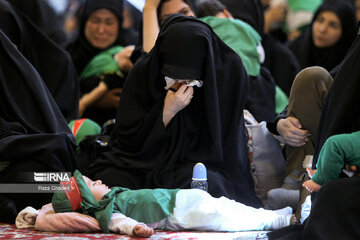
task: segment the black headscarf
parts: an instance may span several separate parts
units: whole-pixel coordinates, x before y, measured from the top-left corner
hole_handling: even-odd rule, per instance
[[[73,151],[76,146],[75,140],[65,120],[47,88],[36,70],[23,56],[14,46],[4,33],[0,29],[0,147],[0,162],[8,162],[9,164],[5,169],[0,172],[0,182],[4,183],[12,183],[25,172],[42,171],[73,171],[77,168]],[[39,207],[49,201],[43,194],[15,194],[14,198],[19,210],[27,206],[32,206]]]
[[[263,37],[264,33],[263,31],[264,27],[264,18],[262,5],[260,0],[221,0],[221,1],[231,13],[233,17],[242,20],[250,25]]]
[[[252,206],[261,207],[261,202],[255,195],[253,182],[250,174],[243,115],[243,110],[247,96],[248,78],[239,56],[220,40],[208,25],[194,18],[174,15],[165,21],[154,47],[148,54],[137,62],[129,74],[124,86],[118,109],[117,121],[112,136],[112,150],[96,160],[91,169],[95,176],[110,185],[119,185],[132,188],[189,188],[191,180],[193,166],[198,162],[203,162],[207,168],[209,188],[209,193],[216,197],[225,196]],[[200,79],[204,81],[204,87],[194,89],[195,93],[191,103],[177,114],[165,129],[162,119],[163,104],[166,95],[164,74],[174,78]]]
[[[85,28],[86,22],[89,16],[93,11],[104,8],[109,10],[113,12],[116,16],[119,23],[119,27],[118,36],[116,40],[109,48],[115,45],[119,45],[123,46],[127,45],[123,39],[122,28],[121,29],[122,24],[123,0],[87,0],[84,5],[84,9],[80,18],[80,25],[77,38],[67,48],[68,52],[69,51],[79,75],[80,74],[89,61],[96,55],[102,51],[107,49],[99,49],[92,46],[87,40],[85,36]]]
[[[30,19],[34,24],[50,38],[56,42],[59,45],[63,47],[67,45],[67,37],[61,25],[55,12],[52,8],[46,1],[42,0],[25,0],[27,1],[19,0],[7,0],[13,7],[17,9]]]
[[[358,68],[360,49],[360,36],[358,35],[342,64],[335,78],[327,98],[325,105],[323,109],[318,132],[318,137],[314,157],[314,165],[317,161],[317,158],[322,146],[328,137],[337,134],[348,133],[360,130],[360,116],[359,99],[358,97],[360,93],[360,69]]]
[[[0,28],[10,39],[17,46],[19,50],[36,69],[39,73],[59,107],[65,118],[69,121],[77,117],[78,113],[79,89],[77,79],[76,71],[69,54],[50,39],[33,24],[20,12],[13,8],[10,4],[3,0],[0,0]]]
[[[289,43],[289,47],[298,59],[302,69],[311,66],[320,66],[330,71],[341,62],[356,36],[356,18],[354,8],[347,1],[333,0],[327,0],[321,5],[315,13],[312,21],[308,29],[297,39]],[[331,11],[339,17],[342,29],[342,35],[338,42],[333,46],[326,48],[319,48],[314,45],[313,40],[312,27],[318,15],[325,11]]]

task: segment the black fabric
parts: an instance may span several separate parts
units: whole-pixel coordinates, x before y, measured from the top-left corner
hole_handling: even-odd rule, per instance
[[[94,47],[87,41],[84,33],[85,29],[86,22],[91,12],[103,8],[107,9],[111,11],[115,14],[118,19],[119,23],[119,34],[117,39],[112,46],[107,47],[109,48],[115,45],[125,46],[124,40],[122,39],[123,35],[121,32],[123,4],[123,0],[87,0],[85,3],[83,12],[80,19],[80,26],[77,38],[72,43],[71,42],[67,48],[68,52],[69,51],[79,75],[84,68],[93,57],[102,51],[107,49],[99,49]]]
[[[300,225],[295,227],[291,226],[269,233],[268,234],[270,240],[311,240],[309,239],[323,240],[342,239],[351,240],[360,238],[359,220],[360,208],[359,204],[360,198],[360,190],[359,186],[360,182],[360,177],[356,176],[357,177],[338,179],[324,184],[318,193],[315,201],[312,206],[310,215],[303,225]]]
[[[61,25],[55,12],[52,8],[46,1],[42,0],[6,0],[9,2],[17,9],[25,15],[43,32],[50,38],[56,42],[59,46],[65,47],[68,40],[66,35]]]
[[[321,5],[315,13],[312,21],[308,29],[298,38],[287,44],[298,60],[302,69],[311,66],[320,66],[330,71],[342,61],[356,36],[356,20],[354,8],[350,4],[345,1],[327,0]],[[342,31],[342,35],[339,41],[333,46],[326,48],[319,48],[314,45],[313,40],[312,29],[314,22],[318,16],[322,11],[332,11],[338,16],[341,22]]]
[[[264,15],[262,5],[260,0],[221,0],[234,17],[242,20],[249,24],[261,35],[262,39],[261,43],[265,52],[265,60],[263,64],[271,73],[276,84],[288,95],[289,95],[293,80],[300,69],[300,66],[294,54],[285,46],[279,41],[264,33]]]
[[[359,218],[360,210],[359,206],[360,196],[359,187],[360,181],[360,177],[353,177],[334,180],[323,185],[318,193],[312,195],[313,203],[310,215],[305,224],[300,229],[285,228],[270,234],[270,239],[288,240],[299,239],[359,239],[360,235],[359,228]],[[322,111],[313,161],[313,169],[315,169],[320,150],[328,137],[337,134],[348,133],[360,130],[360,110],[358,106],[358,100],[360,85],[360,71],[358,67],[360,50],[360,36],[358,35],[344,60],[341,65],[335,78]]]
[[[13,45],[3,32],[0,29],[0,141],[0,161],[9,163],[8,167],[1,171],[0,178],[0,183],[14,183],[17,179],[21,179],[23,172],[44,171],[74,171],[77,167],[73,151],[76,146],[75,140],[65,120],[47,88],[36,70]],[[43,204],[48,203],[48,199],[42,194],[4,194],[3,195],[13,200],[16,204],[18,212],[27,206],[39,207]]]
[[[209,191],[214,197],[225,196],[251,206],[260,207],[262,202],[255,195],[254,186],[250,171],[243,116],[243,110],[247,96],[248,78],[239,56],[220,40],[208,25],[194,18],[174,15],[167,19],[160,31],[159,36],[153,49],[136,63],[126,80],[118,109],[118,114],[111,140],[112,150],[100,156],[91,167],[92,176],[111,186],[118,185],[134,189],[145,188],[190,188],[192,169],[197,162],[203,162],[207,168]],[[165,129],[162,119],[162,110],[166,93],[164,76],[161,72],[162,67],[167,64],[182,67],[183,71],[180,76],[187,75],[189,67],[193,71],[192,65],[201,67],[201,80],[205,81],[202,88],[194,87],[193,99],[189,105],[177,113]]]
[[[360,130],[360,110],[358,106],[360,90],[360,69],[358,68],[360,49],[360,36],[358,35],[342,64],[335,78],[322,111],[318,132],[318,136],[314,156],[313,167],[316,166],[318,156],[321,149],[327,138],[336,134],[348,133]]]
[[[221,0],[221,1],[226,7],[232,15],[233,17],[244,21],[249,24],[263,37],[264,35],[263,28],[264,30],[264,18],[262,5],[260,0]]]
[[[124,8],[128,9],[130,14],[132,18],[133,24],[132,28],[139,31],[141,23],[143,19],[142,14],[143,13],[129,2],[125,0],[124,3]]]
[[[129,13],[132,20],[133,25],[129,28],[125,29],[123,27],[122,32],[122,33],[125,37],[124,41],[126,41],[125,45],[136,45],[139,39],[139,31],[143,31],[140,27],[142,20],[142,12],[140,11],[134,6],[130,3],[128,1],[124,0],[124,8],[128,10]]]
[[[250,76],[249,79],[249,84],[248,99],[246,103],[246,109],[249,110],[258,122],[264,121],[269,122],[274,122],[276,114],[275,111],[275,83],[273,79],[271,74],[265,67],[261,66],[260,75],[256,77]]]
[[[33,24],[20,12],[12,8],[10,4],[4,0],[0,0],[0,27],[3,31],[18,48],[19,50],[30,63],[36,68],[56,102],[65,118],[69,121],[76,118],[78,114],[79,88],[77,80],[76,71],[71,59],[68,53],[57,45],[51,40]]]
[[[300,70],[300,65],[297,60],[294,54],[283,44],[277,40],[273,39],[270,35],[265,35],[262,40],[262,44],[264,48],[265,52],[265,57],[264,66],[269,69],[274,79],[276,84],[289,96],[291,87],[294,79],[297,74]]]

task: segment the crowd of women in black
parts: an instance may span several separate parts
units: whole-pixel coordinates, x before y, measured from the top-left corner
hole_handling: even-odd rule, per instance
[[[256,196],[254,182],[251,175],[243,110],[249,109],[258,122],[266,120],[269,131],[282,137],[285,144],[284,153],[287,159],[287,174],[291,175],[295,170],[303,172],[302,161],[306,155],[314,155],[313,166],[326,139],[335,134],[358,131],[360,127],[357,100],[359,69],[357,65],[359,46],[355,2],[348,0],[323,0],[312,13],[312,18],[294,39],[284,40],[268,30],[269,20],[264,14],[271,6],[267,0],[146,0],[142,13],[125,0],[85,0],[74,13],[77,34],[66,35],[55,13],[45,0],[20,1],[14,0],[0,0],[0,99],[0,183],[20,183],[24,172],[71,172],[79,168],[90,177],[102,180],[106,185],[127,187],[132,189],[149,188],[189,188],[193,165],[202,161],[207,167],[209,193],[215,197],[224,196],[254,207],[263,207],[262,201]],[[357,226],[359,213],[357,183],[358,177],[330,182],[313,198],[313,209],[305,224],[281,230],[268,235],[274,239],[353,239],[360,236]],[[18,212],[27,206],[38,208],[51,201],[51,194],[0,193],[0,222],[13,222]],[[92,138],[81,155],[75,152],[76,141],[67,124],[73,119],[90,118],[102,126],[108,119],[115,119],[115,124],[107,134],[108,138]],[[224,37],[226,27],[215,30],[216,25],[224,22],[236,26],[234,33],[244,31],[255,38],[246,38],[238,33],[239,49]],[[287,106],[281,114],[276,114],[279,94],[285,97]],[[192,32],[192,25],[201,31]],[[287,34],[285,26],[282,33]]]

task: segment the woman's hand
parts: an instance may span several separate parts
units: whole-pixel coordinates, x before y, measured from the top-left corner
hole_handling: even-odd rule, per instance
[[[189,105],[193,96],[194,91],[193,87],[189,87],[185,84],[182,84],[176,92],[169,90],[168,91],[164,101],[163,116],[163,120],[165,127],[168,125],[171,120],[177,113],[188,105]]]
[[[90,106],[96,103],[100,99],[105,96],[108,89],[105,83],[101,81],[96,88],[95,88],[89,93],[83,95],[79,102],[79,116],[82,116],[86,109]]]
[[[135,47],[134,45],[130,45],[126,47],[121,51],[116,54],[115,54],[114,58],[121,70],[125,72],[129,72],[131,69],[133,65],[133,64],[130,59],[130,57]]]
[[[285,21],[286,17],[286,5],[281,4],[279,5],[270,7],[265,11],[264,15],[265,21],[264,28],[264,32],[267,33],[272,30],[272,26],[275,24]]]
[[[311,134],[306,130],[301,129],[302,125],[300,124],[299,120],[293,117],[287,117],[289,118],[279,120],[277,124],[277,130],[282,137],[284,138],[286,144],[287,144],[294,147],[299,147],[305,145],[308,140],[309,135]]]
[[[139,224],[135,226],[133,230],[133,234],[136,236],[143,237],[149,237],[154,234],[154,230],[146,225],[144,224]]]

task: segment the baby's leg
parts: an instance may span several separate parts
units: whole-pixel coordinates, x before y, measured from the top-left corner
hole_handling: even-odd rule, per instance
[[[176,206],[173,213],[167,218],[166,227],[171,230],[187,229],[217,231],[243,231],[254,230],[275,229],[290,225],[292,209],[290,208],[286,208],[278,211],[266,210],[262,208],[258,209],[244,205],[233,200],[228,199],[224,197],[216,198],[211,197],[211,195],[201,190],[190,189],[192,190],[180,190],[177,195],[176,202]]]
[[[318,192],[320,189],[321,187],[322,186],[316,183],[313,180],[309,180],[305,182],[304,181],[303,185],[308,191],[313,192]]]

